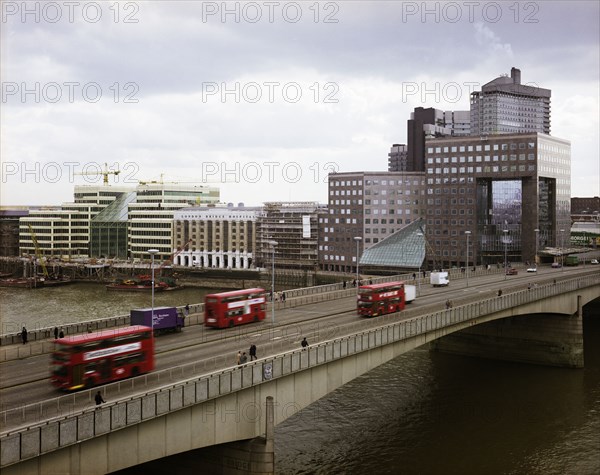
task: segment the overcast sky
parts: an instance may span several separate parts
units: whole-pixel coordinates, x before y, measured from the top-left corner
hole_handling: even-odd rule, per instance
[[[1,45],[1,205],[59,204],[73,200],[74,184],[102,184],[102,176],[73,174],[99,171],[105,165],[122,173],[110,176],[111,183],[136,185],[137,181],[160,180],[178,182],[204,181],[221,189],[221,201],[256,205],[266,201],[327,201],[327,173],[331,171],[386,171],[390,145],[406,142],[406,121],[415,106],[432,107],[444,110],[469,110],[469,93],[514,67],[521,68],[522,82],[551,89],[551,135],[572,141],[572,196],[600,196],[599,130],[600,12],[597,1],[479,2],[403,2],[397,1],[267,2],[136,1],[132,2],[27,2],[2,0]]]

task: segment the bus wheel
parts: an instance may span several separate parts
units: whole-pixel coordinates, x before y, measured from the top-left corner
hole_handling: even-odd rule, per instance
[[[93,378],[88,378],[85,383],[85,387],[86,389],[90,389],[94,387],[95,385]]]
[[[132,377],[136,377],[140,374],[139,369],[138,367],[134,367],[132,370],[131,375]]]
[[[255,316],[253,320],[255,323],[259,322],[259,320],[258,316]]]
[[[234,321],[231,319],[229,322],[228,326],[230,327],[228,328],[232,328],[234,325]]]

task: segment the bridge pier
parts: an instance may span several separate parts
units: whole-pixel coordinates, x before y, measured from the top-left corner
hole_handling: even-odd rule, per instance
[[[577,314],[571,316],[558,314],[537,314],[525,316],[516,316],[479,324],[433,341],[430,345],[431,350],[469,356],[549,366],[579,368],[584,367],[583,344],[583,331],[580,301]]]
[[[265,437],[257,437],[253,439],[222,444],[213,447],[192,451],[193,465],[193,472],[185,473],[196,473],[222,475],[274,475],[275,471],[274,456],[274,408],[273,397],[266,397],[266,426]]]

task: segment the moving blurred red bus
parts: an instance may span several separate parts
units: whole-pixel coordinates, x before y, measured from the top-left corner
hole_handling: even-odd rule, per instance
[[[404,282],[390,282],[384,283],[360,286],[358,291],[357,314],[361,316],[372,317],[402,311],[405,307],[405,286]]]
[[[64,337],[56,340],[56,347],[51,357],[51,383],[58,388],[69,391],[85,388],[143,374],[154,370],[154,341],[151,328],[138,325]]]
[[[266,299],[265,290],[261,288],[254,288],[241,290],[225,292],[216,294],[209,294],[205,296],[205,325],[211,327],[223,328],[253,322],[264,320],[266,312]]]

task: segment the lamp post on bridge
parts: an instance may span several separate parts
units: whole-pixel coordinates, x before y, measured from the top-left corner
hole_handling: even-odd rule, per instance
[[[268,242],[272,249],[272,277],[271,300],[271,306],[272,324],[274,327],[275,313],[275,265],[274,267],[275,261],[275,249],[278,244],[277,241],[272,240]]]
[[[151,292],[152,297],[151,298],[152,302],[151,313],[151,324],[152,334],[154,337],[154,299],[155,285],[154,262],[154,256],[160,251],[157,249],[149,249],[148,252],[151,256],[151,283],[152,287]]]
[[[506,280],[507,276],[507,269],[508,271],[507,264],[507,252],[508,234],[509,230],[503,230],[504,236],[504,280]]]
[[[564,229],[560,229],[561,239],[560,248],[561,268],[561,272],[563,271],[564,265]]]
[[[419,266],[418,286],[418,294],[420,297],[421,293],[421,280],[422,276],[421,271],[423,261],[421,259]],[[424,234],[420,232],[417,232],[416,234],[417,236],[425,238]]]
[[[362,237],[357,236],[353,238],[356,242],[356,282],[357,296],[359,292],[359,290],[358,292],[359,286],[359,244],[361,240],[362,242]]]
[[[539,239],[539,235],[540,229],[536,228],[535,230],[534,228],[535,236],[535,248],[534,265],[537,270],[538,260],[538,251]]]
[[[469,238],[471,233],[472,232],[467,230],[466,232],[465,230],[465,234],[467,238],[466,249],[466,286],[468,289],[469,283]]]

